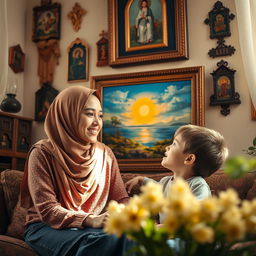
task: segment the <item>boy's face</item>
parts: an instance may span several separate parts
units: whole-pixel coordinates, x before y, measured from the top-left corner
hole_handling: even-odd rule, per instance
[[[162,166],[175,172],[177,172],[183,168],[184,166],[184,162],[188,154],[184,154],[183,152],[185,147],[185,143],[183,140],[181,135],[179,133],[174,139],[172,144],[166,147],[165,157],[163,157],[162,162],[161,161]]]

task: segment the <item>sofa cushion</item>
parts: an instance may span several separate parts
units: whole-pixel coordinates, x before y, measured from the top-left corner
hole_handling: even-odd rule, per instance
[[[5,200],[5,202],[10,222],[10,224],[8,227],[6,234],[7,235],[11,236],[16,238],[23,239],[24,228],[26,215],[26,210],[20,206],[19,194],[20,190],[20,184],[23,176],[23,172],[18,171],[14,170],[6,170],[1,173],[1,182],[3,189]]]
[[[37,256],[37,255],[24,241],[14,238],[2,235],[0,235],[0,255],[3,256]]]
[[[231,188],[235,189],[239,195],[240,199],[245,199],[247,196],[247,194],[250,189],[253,185],[255,177],[255,173],[249,173],[245,174],[242,178],[236,179],[234,180],[228,177],[222,170],[216,172],[212,175],[211,176],[206,178],[206,180],[212,191],[213,195],[218,195],[220,191],[227,190],[225,189]]]
[[[20,205],[20,200],[18,200],[18,202],[15,207],[13,213],[10,224],[8,227],[6,234],[7,235],[17,238],[22,239],[23,241],[23,236],[25,228],[26,214],[26,209],[22,208]]]
[[[7,214],[5,202],[4,198],[4,194],[1,182],[0,184],[0,234],[4,234],[6,231],[9,223],[9,219]]]
[[[1,182],[3,189],[7,211],[8,217],[11,219],[14,208],[17,203],[19,195],[20,189],[20,184],[23,176],[23,172],[15,170],[6,170],[2,172],[1,173]]]
[[[256,198],[256,180],[254,180],[254,182],[252,186],[248,192],[246,196],[247,201],[248,200],[251,200],[255,198]]]

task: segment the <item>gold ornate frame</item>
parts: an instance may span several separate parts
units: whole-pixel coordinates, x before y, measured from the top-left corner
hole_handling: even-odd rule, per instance
[[[168,8],[165,9],[166,4],[163,4],[163,11],[166,11],[166,15],[163,16],[165,23],[166,29],[164,28],[165,32],[162,45],[149,46],[149,45],[141,47],[132,50],[128,43],[129,39],[128,31],[129,25],[129,20],[127,16],[127,13],[132,0],[127,0],[127,5],[125,9],[123,14],[118,12],[118,4],[121,3],[117,0],[109,0],[109,37],[110,41],[109,48],[110,57],[109,62],[110,66],[115,67],[129,65],[133,65],[147,63],[167,61],[182,59],[188,59],[187,34],[187,28],[186,5],[186,0],[160,0],[161,3],[169,1],[173,2],[174,10],[174,31],[171,31],[171,29],[167,23],[165,16],[170,14]],[[125,25],[123,29],[126,30],[126,38],[119,36],[118,24],[122,18],[123,16]],[[168,33],[172,33],[172,36],[175,37],[175,45],[174,49],[169,49],[163,46],[168,45],[168,40],[164,38],[168,38]],[[119,51],[120,49],[120,44],[123,40],[126,45],[125,53],[121,56]],[[156,47],[159,49],[154,51],[154,49],[149,52],[147,48],[154,48]],[[134,50],[134,54],[129,54],[129,53]]]
[[[205,99],[204,92],[204,67],[200,66],[192,67],[154,71],[141,72],[133,73],[112,75],[98,76],[94,76],[90,78],[90,87],[99,90],[100,96],[103,102],[103,91],[105,87],[125,86],[143,84],[149,84],[162,82],[177,81],[189,80],[191,84],[191,123],[194,124],[204,126],[205,122],[204,115],[205,107],[204,103]],[[161,166],[161,159],[157,158],[151,158],[139,159],[133,158],[135,159],[118,159],[119,164],[121,171],[152,171],[161,170],[165,169]],[[100,141],[104,135],[100,134]],[[104,105],[103,110],[104,112]]]

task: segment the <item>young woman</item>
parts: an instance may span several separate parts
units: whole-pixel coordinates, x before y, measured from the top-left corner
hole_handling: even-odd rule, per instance
[[[102,229],[109,214],[104,210],[111,199],[124,203],[129,199],[123,183],[116,160],[111,150],[105,145],[97,141],[97,137],[102,127],[102,110],[100,102],[95,91],[81,86],[73,86],[62,91],[55,99],[49,109],[45,122],[45,131],[48,139],[42,140],[35,144],[30,150],[25,169],[21,190],[21,204],[27,211],[26,229],[24,235],[25,241],[39,254],[44,256],[65,255],[121,255],[132,244],[124,238],[119,238],[105,234]]]

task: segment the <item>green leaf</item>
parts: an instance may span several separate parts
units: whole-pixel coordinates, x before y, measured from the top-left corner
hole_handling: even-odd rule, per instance
[[[253,145],[256,146],[256,136],[253,140]]]
[[[224,171],[230,178],[235,179],[242,177],[244,174],[251,171],[256,170],[256,159],[253,158],[251,159],[246,158],[242,156],[238,156],[230,158],[226,161],[224,168]]]

